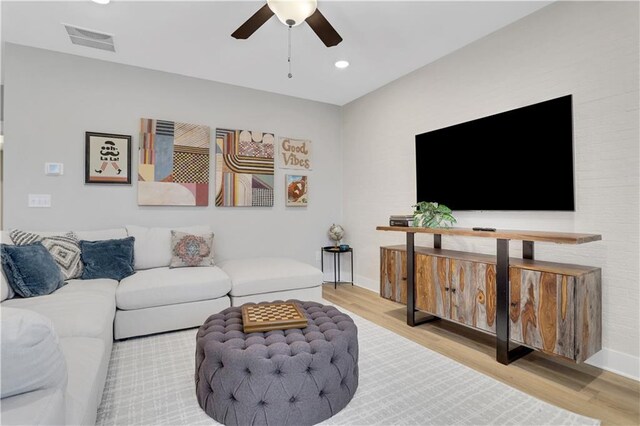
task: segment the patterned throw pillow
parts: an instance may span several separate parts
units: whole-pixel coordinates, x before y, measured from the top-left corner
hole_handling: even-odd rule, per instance
[[[41,241],[43,237],[41,235],[16,229],[10,231],[9,236],[13,242],[16,246],[27,245],[35,243]]]
[[[199,235],[194,235],[182,232],[171,230],[171,239],[172,259],[169,268],[205,266],[214,266],[214,261],[213,242],[214,234],[210,233]]]
[[[41,243],[51,254],[62,271],[65,280],[73,279],[81,277],[83,270],[83,264],[81,260],[81,252],[79,242],[75,236],[53,236],[42,238]]]
[[[45,237],[37,233],[13,229],[9,235],[14,244],[18,246],[33,244],[40,241],[50,253],[62,271],[65,281],[71,279],[78,278],[82,275],[83,267],[80,254],[81,252],[78,238],[74,232],[68,232],[63,235],[57,235]]]

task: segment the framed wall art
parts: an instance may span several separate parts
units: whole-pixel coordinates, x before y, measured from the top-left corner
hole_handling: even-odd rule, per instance
[[[281,137],[279,140],[279,168],[303,170],[312,170],[311,158],[312,152],[312,142],[308,140],[297,139],[285,137]]]
[[[94,184],[131,184],[131,136],[91,132],[85,132],[85,183]]]
[[[308,204],[308,177],[299,175],[285,175],[286,200],[286,206],[293,207],[306,207]]]

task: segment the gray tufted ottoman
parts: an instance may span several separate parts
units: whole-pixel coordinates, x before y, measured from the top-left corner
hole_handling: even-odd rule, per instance
[[[241,307],[232,307],[209,317],[198,331],[196,353],[196,393],[199,404],[209,416],[226,425],[308,425],[320,422],[334,415],[346,406],[354,395],[358,385],[358,351],[357,328],[352,319],[332,306],[324,306],[315,302],[303,302],[292,300],[301,306],[309,320],[309,325],[304,329],[277,330],[247,334],[243,333]]]

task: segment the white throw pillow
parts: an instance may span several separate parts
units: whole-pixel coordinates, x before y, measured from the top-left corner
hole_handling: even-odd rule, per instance
[[[1,367],[1,398],[12,396],[36,390],[51,388],[58,388],[65,389],[67,382],[67,370],[65,360],[58,342],[58,338],[49,319],[33,311],[13,308],[3,306],[0,310],[2,331],[0,345]]]
[[[161,267],[168,267],[171,263],[172,258],[171,241],[171,229],[191,234],[203,234],[211,232],[210,227],[207,225],[177,228],[150,228],[132,225],[126,225],[128,235],[135,237],[134,248],[134,266],[136,270],[140,270]]]

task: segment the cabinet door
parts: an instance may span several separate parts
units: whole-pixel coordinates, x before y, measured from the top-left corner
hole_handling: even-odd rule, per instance
[[[558,274],[514,268],[510,272],[511,277],[510,335],[512,341],[521,343],[544,352],[560,355],[575,360],[574,347],[574,299],[575,277]]]
[[[454,259],[449,259],[450,281],[451,319],[460,323],[489,332],[495,333],[496,303],[496,286],[495,265]]]
[[[450,314],[448,265],[451,259],[420,254],[416,254],[416,308],[442,318],[448,318]]]
[[[407,304],[406,287],[406,252],[402,251],[384,248],[380,248],[380,293],[381,297],[397,302]]]
[[[575,357],[576,361],[581,362],[585,360],[600,350],[602,346],[602,310],[601,271],[598,269],[586,274],[576,277],[575,288]]]

